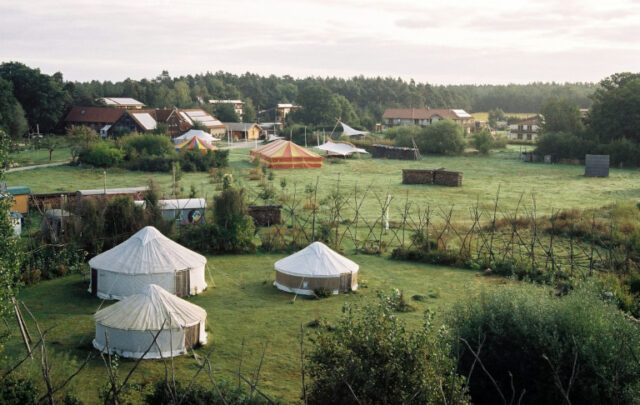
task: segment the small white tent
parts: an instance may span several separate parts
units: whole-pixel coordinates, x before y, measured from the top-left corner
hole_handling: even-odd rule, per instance
[[[344,157],[352,155],[354,153],[362,153],[367,154],[368,152],[366,150],[359,148],[353,146],[345,143],[331,142],[326,142],[316,148],[327,152],[333,155],[339,155]]]
[[[119,245],[93,258],[89,262],[91,270],[91,283],[90,292],[94,295],[104,299],[122,299],[128,296],[142,292],[150,284],[158,284],[168,291],[179,296],[185,296],[199,293],[206,289],[205,274],[206,257],[192,251],[169,239],[152,226],[147,226]]]
[[[93,347],[105,353],[108,345],[109,353],[115,353],[124,357],[139,358],[144,355],[144,359],[167,357],[185,354],[189,348],[194,347],[197,343],[205,344],[207,340],[205,329],[206,318],[207,314],[205,310],[171,294],[157,285],[151,284],[140,294],[133,295],[96,313],[94,317],[96,324],[96,332]],[[157,333],[156,343],[152,342]]]
[[[360,131],[353,128],[342,122],[340,122],[343,128],[343,134],[347,136],[354,136],[365,135],[369,133],[370,132],[364,131]]]
[[[316,288],[326,288],[334,294],[358,289],[357,277],[359,265],[339,254],[320,242],[314,242],[302,250],[275,263],[276,277],[274,284],[278,289],[288,292],[311,296]]]
[[[182,135],[177,137],[173,140],[175,144],[178,144],[194,137],[196,137],[209,143],[216,141],[220,141],[220,139],[212,136],[212,135],[202,130],[191,129]]]

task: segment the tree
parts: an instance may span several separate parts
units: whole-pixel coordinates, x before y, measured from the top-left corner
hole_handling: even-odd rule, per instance
[[[640,74],[620,73],[600,81],[601,88],[597,90],[593,96],[593,104],[589,113],[589,124],[601,141],[607,143],[615,139],[626,138],[640,144]]]
[[[560,98],[552,97],[545,102],[541,109],[540,114],[543,117],[542,132],[559,132],[575,134],[579,133],[583,128],[580,111],[578,105],[573,102]]]
[[[8,130],[11,139],[16,140],[21,138],[27,134],[28,130],[28,123],[26,118],[25,113],[21,105],[16,101],[15,106],[14,104],[13,114],[9,121]]]
[[[297,101],[302,108],[295,113],[295,118],[300,117],[305,124],[322,125],[327,125],[334,124],[341,114],[342,110],[340,103],[331,91],[321,86],[311,86],[302,90],[298,96]]]
[[[0,77],[13,84],[13,94],[24,110],[30,127],[35,127],[38,123],[42,132],[51,132],[59,121],[63,113],[68,102],[68,96],[63,90],[59,83],[50,76],[41,73],[39,69],[32,69],[21,63],[15,62],[8,62],[0,65]]]
[[[464,128],[460,124],[448,119],[438,121],[430,125],[421,131],[421,135],[416,139],[416,143],[421,152],[434,154],[457,155],[463,153],[466,143],[464,137]]]
[[[237,115],[233,104],[224,103],[220,103],[216,105],[214,110],[214,114],[216,118],[223,122],[238,122],[239,120]]]
[[[50,135],[46,136],[40,140],[39,145],[40,147],[49,151],[49,161],[53,160],[52,159],[52,155],[53,151],[57,149],[61,144],[60,140],[55,136],[53,135]]]
[[[491,127],[495,127],[498,121],[506,121],[506,116],[504,112],[501,108],[495,108],[497,109],[490,110],[488,114],[488,122]]]
[[[256,122],[256,110],[251,99],[252,98],[247,98],[244,100],[243,111],[243,119],[242,117],[243,122],[247,123],[251,123]]]
[[[19,276],[22,254],[20,245],[14,236],[14,232],[10,217],[11,198],[8,196],[0,196],[0,316],[5,317],[11,306],[11,298],[15,296],[19,283]],[[4,171],[9,162],[9,149],[10,141],[8,135],[0,128],[0,183],[4,181]]]
[[[475,132],[472,138],[472,144],[481,154],[485,155],[489,153],[493,145],[494,139],[490,132],[486,130]]]

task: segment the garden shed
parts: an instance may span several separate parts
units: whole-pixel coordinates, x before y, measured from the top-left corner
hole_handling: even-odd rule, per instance
[[[205,223],[205,216],[206,202],[204,198],[190,198],[186,199],[158,200],[158,206],[162,212],[162,216],[166,219],[175,220],[178,225],[196,225]]]
[[[27,214],[29,209],[28,203],[30,191],[29,187],[23,186],[13,186],[6,188],[7,193],[11,195],[13,199],[13,202],[10,209],[11,211],[15,211],[21,214]]]
[[[121,244],[91,259],[89,263],[91,270],[91,282],[90,291],[92,295],[105,299],[116,299],[120,300],[132,295],[142,292],[151,284],[157,284],[170,292],[179,296],[195,295],[206,289],[205,274],[206,257],[186,248],[168,238],[152,226],[146,226]]]
[[[355,291],[358,287],[357,278],[359,265],[339,254],[320,242],[314,242],[307,247],[275,263],[276,277],[274,284],[279,290],[304,295],[314,295],[314,290],[325,288],[335,295],[341,292]]]
[[[92,345],[102,352],[108,351],[124,357],[135,358],[156,359],[186,354],[188,350],[199,343],[205,344],[207,340],[205,325],[207,313],[204,309],[175,296],[156,284],[147,285],[141,293],[130,296],[117,303],[99,311],[94,315],[95,323],[95,338]],[[156,343],[152,341],[157,334]]]

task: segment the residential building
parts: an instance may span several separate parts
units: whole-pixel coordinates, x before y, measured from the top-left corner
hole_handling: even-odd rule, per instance
[[[206,127],[208,132],[212,135],[218,137],[223,137],[226,133],[226,127],[223,123],[213,116],[205,111],[201,109],[180,109],[179,113],[187,122],[193,126],[195,122],[199,122]]]
[[[142,109],[145,105],[141,102],[137,100],[132,98],[120,97],[103,97],[98,99],[103,102],[108,106],[113,107],[124,109]]]
[[[224,123],[227,129],[227,133],[235,140],[243,140],[250,141],[259,139],[262,133],[262,129],[257,124],[253,123],[234,123]]]
[[[108,130],[108,134],[121,133],[121,134],[135,132],[141,133],[150,132],[156,129],[157,125],[157,122],[155,118],[155,110],[136,110],[134,111],[126,111],[114,125]]]
[[[243,119],[243,106],[244,102],[240,100],[209,100],[209,103],[212,104],[216,105],[223,104],[231,104],[233,107],[235,112],[239,119]]]
[[[519,121],[513,122],[509,125],[509,133],[508,138],[512,140],[521,140],[536,141],[539,128],[539,122],[540,120],[538,116],[532,116]]]
[[[288,114],[295,111],[301,107],[288,103],[279,103],[278,105],[277,103],[276,114],[276,121],[283,123],[284,123],[285,120]]]
[[[462,109],[435,109],[394,108],[387,109],[383,115],[383,123],[386,128],[398,126],[416,126],[425,127],[440,120],[449,119],[462,125],[465,129],[465,133],[470,133],[475,124],[473,116]]]
[[[65,118],[65,122],[68,127],[81,126],[87,126],[106,137],[112,126],[124,115],[126,111],[118,108],[102,107],[83,107],[73,107]]]

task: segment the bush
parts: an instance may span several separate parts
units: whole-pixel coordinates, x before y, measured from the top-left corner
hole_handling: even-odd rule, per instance
[[[451,349],[447,344],[447,332],[443,329],[436,331],[431,322],[433,314],[427,313],[422,327],[408,329],[395,315],[385,300],[360,308],[347,305],[343,308],[343,316],[334,327],[329,328],[323,323],[317,328],[313,338],[314,346],[308,358],[308,369],[313,381],[309,388],[308,404],[351,404],[355,403],[378,404],[405,403],[466,403],[462,386],[464,380],[455,374],[455,363],[448,355]]]
[[[487,374],[482,369],[461,339],[465,339],[474,351],[480,348],[479,358],[507,398],[514,394],[517,398],[524,391],[523,404],[566,403],[558,386],[568,387],[575,366],[575,379],[568,394],[572,403],[633,403],[640,394],[640,367],[636,360],[640,354],[640,332],[614,306],[604,303],[600,298],[600,294],[591,287],[570,292],[566,297],[558,298],[541,288],[529,287],[506,287],[483,293],[456,306],[449,318],[453,336],[459,340],[459,373],[470,376],[470,391],[473,402],[477,404],[494,404],[499,394]]]
[[[216,151],[209,150],[205,153],[194,150],[188,150],[180,152],[179,159],[182,169],[187,172],[200,171],[208,171],[213,168],[219,168],[228,166],[228,150],[214,150]]]
[[[175,148],[168,136],[151,134],[134,134],[123,137],[119,142],[128,160],[139,155],[162,156],[171,156],[175,155]]]
[[[424,128],[414,127],[398,127],[385,131],[385,136],[395,140],[395,146],[413,147],[413,140],[421,152],[426,153],[450,155],[458,155],[463,152],[466,144],[464,137],[464,130],[462,126],[451,120],[441,120]]]
[[[192,385],[188,391],[178,382],[176,382],[175,397],[180,399],[180,403],[184,405],[194,405],[207,404],[216,405],[220,404],[231,405],[259,405],[270,403],[257,394],[253,395],[247,391],[244,387],[238,387],[225,380],[217,383],[218,392],[214,387],[206,388],[197,384]],[[170,404],[175,402],[173,394],[168,391],[168,384],[164,381],[159,381],[154,384],[152,393],[147,395],[144,402],[149,405],[164,404]]]
[[[493,146],[494,140],[492,136],[489,131],[483,130],[484,131],[477,132],[473,134],[471,143],[480,153],[485,155],[488,154]]]
[[[0,385],[0,404],[7,405],[18,405],[33,404],[37,402],[38,396],[38,390],[33,384],[31,380],[19,378],[8,377],[4,379]]]
[[[130,170],[134,170],[154,172],[167,172],[171,171],[172,163],[178,158],[167,156],[158,156],[143,155],[131,160],[126,164],[126,168]]]
[[[78,160],[82,163],[88,164],[99,167],[111,167],[120,164],[124,156],[123,152],[115,147],[112,143],[105,141],[101,141],[89,145],[79,153]]]

